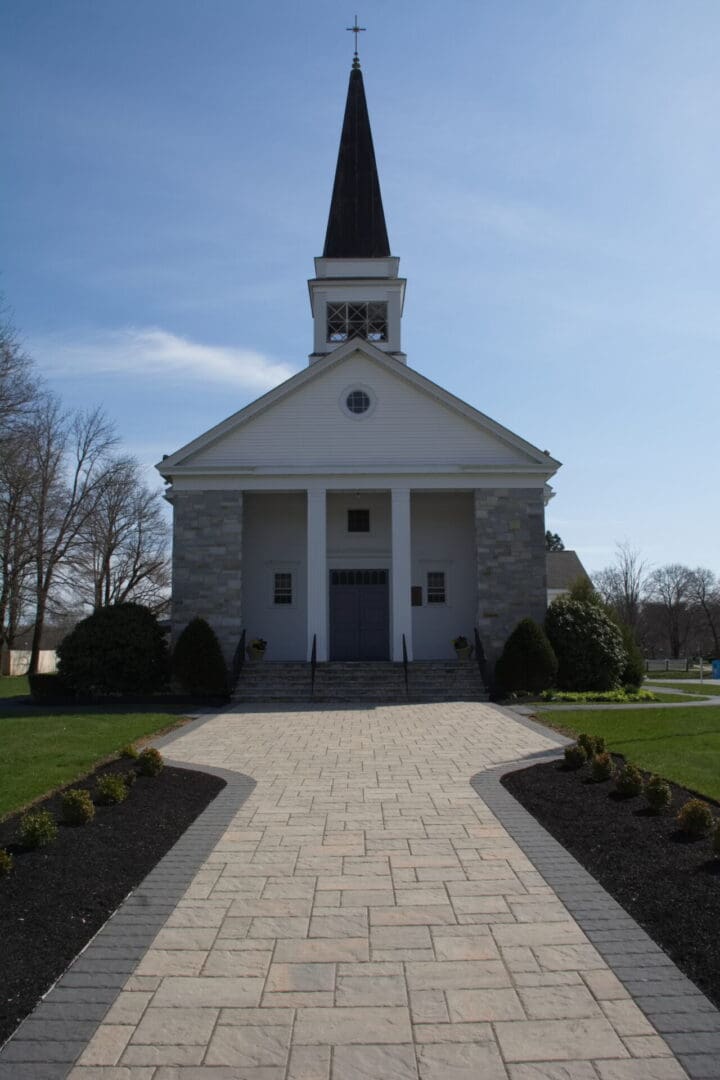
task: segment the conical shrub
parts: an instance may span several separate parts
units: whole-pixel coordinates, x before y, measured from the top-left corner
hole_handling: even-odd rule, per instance
[[[172,658],[172,678],[189,694],[217,695],[225,695],[228,689],[228,672],[217,637],[205,619],[197,617],[190,621],[181,633],[176,643]]]
[[[557,672],[558,664],[554,651],[542,627],[528,616],[520,621],[507,640],[502,653],[496,665],[495,680],[499,687],[506,692],[527,691],[533,693],[537,693],[552,686]]]

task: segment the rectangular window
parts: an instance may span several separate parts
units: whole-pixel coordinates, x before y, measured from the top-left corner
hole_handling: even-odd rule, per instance
[[[348,532],[369,532],[370,528],[369,509],[350,509],[348,512]]]
[[[292,604],[292,574],[288,572],[280,572],[274,574],[274,604]]]
[[[372,342],[384,342],[388,341],[387,318],[387,302],[341,302],[327,304],[327,341],[331,343],[341,343],[356,336]]]
[[[446,603],[446,595],[445,572],[427,572],[427,604]]]

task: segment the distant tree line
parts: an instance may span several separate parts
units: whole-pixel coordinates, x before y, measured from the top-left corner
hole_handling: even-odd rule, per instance
[[[100,409],[82,411],[65,408],[58,396],[43,386],[4,309],[0,314],[0,651],[13,648],[19,634],[32,627],[30,671],[36,672],[43,631],[48,624],[62,622],[70,625],[90,611],[125,601],[142,603],[159,613],[167,604],[169,583],[168,530],[159,493],[145,487],[138,461],[119,452],[119,440],[113,425]]]
[[[593,584],[607,604],[615,610],[622,621],[633,629],[636,638],[646,657],[669,657],[700,656],[720,658],[720,577],[708,567],[691,567],[675,562],[651,569],[639,552],[627,543],[617,544],[615,560],[611,565],[592,575]]]

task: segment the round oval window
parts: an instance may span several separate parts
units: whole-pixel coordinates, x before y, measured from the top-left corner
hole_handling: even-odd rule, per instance
[[[346,399],[346,404],[348,411],[354,414],[361,414],[366,412],[370,407],[370,398],[367,393],[361,390],[353,390],[348,395]]]

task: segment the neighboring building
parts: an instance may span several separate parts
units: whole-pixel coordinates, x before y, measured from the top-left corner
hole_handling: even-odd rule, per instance
[[[547,601],[548,605],[558,596],[567,594],[578,579],[591,580],[574,550],[560,550],[546,553],[547,579]]]
[[[214,628],[229,660],[243,631],[268,640],[268,660],[307,660],[316,641],[318,660],[402,660],[404,638],[410,660],[454,657],[452,639],[477,627],[489,658],[495,657],[518,620],[527,614],[541,621],[546,608],[545,517],[547,482],[560,466],[557,461],[408,366],[400,338],[406,280],[399,276],[399,259],[390,253],[361,71],[356,57],[352,68],[324,250],[309,285],[315,342],[307,368],[162,461],[157,467],[169,483],[168,496],[174,507],[172,624],[174,635],[196,614],[205,617]]]
[[[0,674],[4,676],[16,676],[26,674],[29,666],[33,634],[33,627],[31,626],[18,633],[15,639],[12,650],[2,650]],[[56,627],[50,626],[44,628],[40,643],[40,650],[37,669],[38,673],[54,673],[57,668],[56,648],[69,631],[67,627]]]

